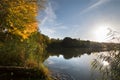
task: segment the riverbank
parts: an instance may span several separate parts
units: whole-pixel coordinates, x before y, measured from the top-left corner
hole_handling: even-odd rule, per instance
[[[9,66],[0,66],[0,79],[4,80],[11,79],[17,79],[15,78],[20,79],[18,78],[30,79],[30,80],[34,78],[35,79],[49,80],[50,80],[48,76],[47,71],[45,73],[45,69],[31,68],[23,67]]]

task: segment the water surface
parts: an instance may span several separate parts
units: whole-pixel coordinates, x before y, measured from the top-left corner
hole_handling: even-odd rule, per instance
[[[62,73],[68,75],[73,79],[71,80],[94,80],[99,79],[101,78],[101,74],[100,72],[93,69],[91,64],[92,64],[93,61],[97,59],[98,59],[98,55],[104,53],[108,53],[106,52],[97,52],[89,54],[85,53],[75,56],[74,55],[75,54],[77,53],[74,53],[73,56],[69,58],[69,53],[67,57],[67,55],[63,55],[63,54],[48,56],[50,57],[46,60],[45,60],[44,64],[48,67],[49,70],[59,72],[57,73]]]

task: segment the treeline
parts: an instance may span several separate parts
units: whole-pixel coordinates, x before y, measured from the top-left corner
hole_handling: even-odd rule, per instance
[[[50,43],[49,48],[52,48],[50,49],[55,48],[87,48],[88,50],[95,51],[102,51],[109,50],[118,49],[120,46],[120,44],[116,43],[105,43],[95,42],[87,40],[73,39],[69,37],[66,37],[62,40],[56,39],[52,39],[51,41],[51,45]]]

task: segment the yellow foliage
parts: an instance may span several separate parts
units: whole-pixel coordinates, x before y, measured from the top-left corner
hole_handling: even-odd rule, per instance
[[[37,31],[38,30],[37,27],[37,23],[30,23],[32,24],[27,24],[25,25],[25,29],[21,31],[22,30],[20,30],[15,27],[11,27],[14,29],[9,29],[9,32],[12,32],[13,34],[21,36],[23,39],[27,39],[31,34],[32,33]]]
[[[1,8],[0,14],[2,14],[1,16],[0,23],[3,23],[0,25],[5,25],[1,27],[5,27],[9,32],[10,33],[21,36],[23,39],[27,39],[31,34],[32,33],[38,30],[36,29],[38,28],[36,18],[38,10],[37,0],[0,0],[0,10]],[[3,17],[2,16],[3,14],[5,16]],[[3,22],[2,17],[4,20]]]

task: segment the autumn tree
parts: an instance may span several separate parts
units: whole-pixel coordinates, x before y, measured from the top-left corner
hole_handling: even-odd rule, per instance
[[[43,45],[44,40],[46,40],[42,37],[43,35],[39,32],[38,31],[38,23],[36,19],[38,10],[40,10],[44,8],[44,4],[45,0],[0,0],[0,60],[0,65],[4,65],[11,66],[11,65],[18,66],[29,66],[27,67],[39,66],[39,62],[42,57],[41,57],[45,48],[45,42]],[[7,63],[4,63],[5,62]]]
[[[38,9],[37,11],[37,0],[1,0],[0,3],[0,32],[8,33],[20,36],[21,37],[24,39],[28,38],[29,37],[31,33],[37,31],[37,23],[36,18]],[[5,37],[7,37],[6,35]]]

